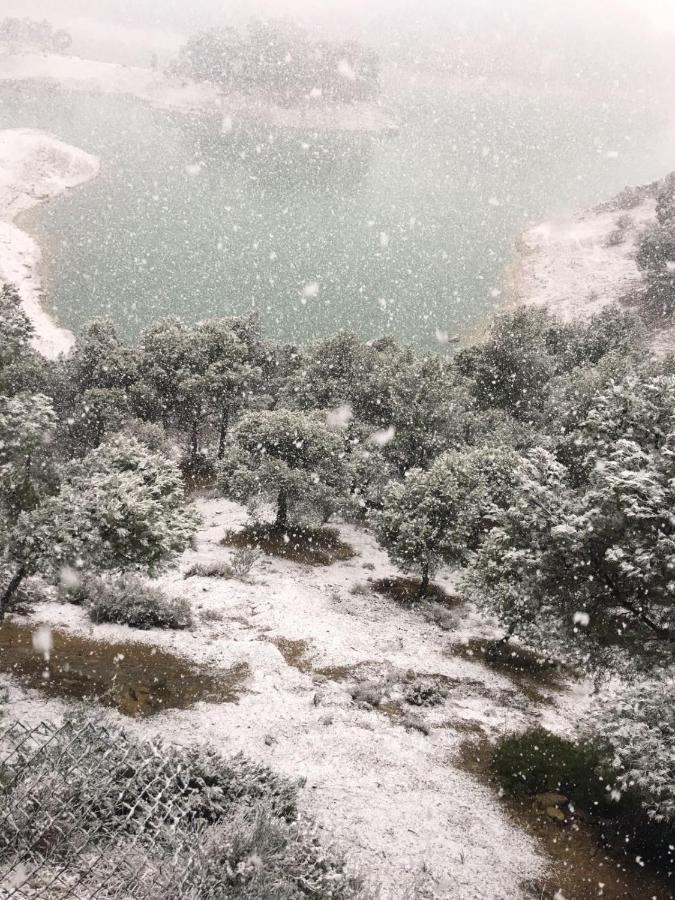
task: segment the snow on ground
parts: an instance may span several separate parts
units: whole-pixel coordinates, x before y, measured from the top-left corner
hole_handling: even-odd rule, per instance
[[[376,103],[324,104],[287,108],[241,94],[233,94],[223,97],[214,85],[169,77],[160,70],[53,54],[22,53],[0,56],[0,81],[34,81],[54,84],[66,90],[132,96],[159,108],[179,113],[222,116],[228,130],[240,122],[253,122],[272,127],[319,130],[383,132],[395,130],[397,126],[390,116]]]
[[[36,329],[35,347],[49,359],[69,350],[74,340],[71,333],[57,326],[42,307],[43,295],[40,284],[39,269],[41,253],[37,243],[14,223],[15,217],[31,208],[95,177],[99,170],[99,159],[62,142],[45,132],[27,129],[0,130],[0,282],[13,283],[18,289],[25,309]]]
[[[511,297],[512,303],[547,307],[562,320],[568,322],[588,318],[606,306],[617,302],[642,283],[642,277],[636,263],[636,253],[640,236],[644,229],[655,220],[655,200],[646,187],[640,202],[632,208],[623,209],[617,201],[608,203],[570,219],[546,222],[525,232],[518,241],[515,265],[511,273]],[[671,351],[675,345],[675,329],[661,329],[652,336],[651,347],[657,352]],[[620,231],[624,239],[617,240]]]
[[[534,705],[508,679],[451,651],[451,645],[486,633],[486,627],[469,608],[458,606],[452,631],[443,631],[416,610],[403,608],[372,591],[352,593],[353,587],[395,572],[369,532],[345,525],[341,534],[359,553],[351,560],[319,569],[264,556],[247,582],[214,578],[183,578],[188,567],[198,561],[230,560],[232,551],[219,543],[225,530],[244,523],[245,511],[223,499],[200,501],[204,524],[196,544],[160,582],[167,593],[190,598],[197,622],[190,633],[140,632],[120,626],[93,626],[79,608],[46,602],[36,608],[33,619],[109,641],[139,640],[171,650],[200,663],[228,667],[245,661],[251,669],[245,692],[236,704],[200,704],[189,710],[169,711],[130,726],[182,744],[207,741],[226,754],[241,751],[294,778],[307,777],[300,799],[319,821],[325,839],[344,848],[351,863],[385,886],[383,898],[402,898],[415,885],[421,897],[503,900],[521,897],[520,882],[541,873],[546,864],[529,838],[509,822],[492,793],[460,768],[456,753],[469,733],[501,734],[537,721],[564,731],[587,698],[579,692],[561,696],[561,704]],[[430,728],[430,735],[407,729],[396,718],[352,700],[351,690],[359,680],[400,682],[409,671],[446,677],[451,691],[446,702],[433,710],[412,708]],[[62,706],[12,686],[13,713],[32,720],[38,715],[56,715]],[[281,640],[306,642],[306,655],[284,656],[276,644]],[[346,678],[317,670],[347,666]],[[452,590],[452,574],[440,581]]]
[[[572,219],[548,222],[528,230],[520,239],[514,289],[516,301],[530,305],[549,306],[552,312],[567,322],[589,317],[605,306],[614,302],[642,280],[635,261],[638,238],[642,230],[655,217],[655,200],[646,198],[638,207],[624,211],[588,211]],[[617,229],[617,220],[623,216],[630,217],[630,225],[626,224],[624,241],[615,245],[608,243],[609,235]]]

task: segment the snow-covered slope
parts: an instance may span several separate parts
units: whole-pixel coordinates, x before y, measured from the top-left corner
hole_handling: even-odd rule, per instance
[[[0,131],[0,282],[13,283],[18,289],[25,308],[36,329],[35,345],[45,356],[52,358],[69,349],[73,342],[73,336],[66,330],[58,327],[41,305],[43,299],[38,269],[41,257],[40,249],[34,240],[14,224],[15,217],[33,207],[95,177],[99,170],[98,159],[43,132],[26,129]]]
[[[166,76],[163,71],[59,55],[22,53],[0,56],[0,81],[40,81],[54,84],[66,90],[133,96],[156,107],[180,113],[223,116],[226,123],[248,121],[272,127],[342,131],[386,132],[396,130],[396,123],[378,104],[365,102],[350,104],[308,104],[302,107],[285,108],[265,101],[238,94],[222,97],[215,86]]]
[[[553,696],[553,705],[537,706],[504,677],[452,651],[452,644],[487,632],[486,627],[466,606],[458,606],[451,629],[445,632],[414,609],[404,609],[371,590],[352,590],[367,579],[393,575],[393,569],[371,535],[355,527],[342,527],[342,535],[358,552],[352,560],[317,569],[268,557],[258,564],[250,582],[182,576],[196,561],[230,560],[231,551],[219,544],[225,530],[244,523],[244,509],[221,499],[200,501],[204,522],[195,549],[185,554],[178,569],[161,579],[166,593],[189,597],[198,622],[190,633],[140,632],[118,626],[92,626],[80,608],[49,603],[36,608],[34,619],[108,641],[139,640],[168,649],[198,662],[226,668],[245,661],[251,671],[245,691],[237,703],[205,704],[136,722],[133,727],[182,743],[209,742],[226,754],[241,751],[295,778],[307,776],[302,803],[318,818],[324,840],[338,842],[353,865],[384,885],[383,898],[403,899],[414,885],[420,892],[414,896],[492,900],[513,900],[521,896],[520,883],[541,873],[546,865],[529,838],[510,823],[492,793],[462,769],[456,755],[468,732],[503,733],[535,721],[565,731],[583,698],[572,693]],[[409,672],[445,677],[450,692],[443,706],[417,710],[431,733],[405,729],[401,719],[352,700],[353,687],[362,679],[374,685],[388,680],[390,696],[397,697]],[[26,719],[53,714],[59,708],[12,687],[14,714]],[[442,583],[451,588],[453,576],[447,573]]]
[[[655,221],[655,184],[640,188],[628,189],[616,198],[570,219],[549,221],[526,231],[517,242],[515,262],[510,272],[509,295],[513,303],[548,307],[550,311],[565,321],[588,318],[605,306],[619,302],[634,288],[640,285],[642,277],[636,263],[636,253],[640,236],[646,227]],[[661,329],[652,336],[652,348],[660,351],[671,350],[675,345],[674,329]]]

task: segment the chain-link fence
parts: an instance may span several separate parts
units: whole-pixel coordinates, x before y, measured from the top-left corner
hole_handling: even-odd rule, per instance
[[[226,758],[208,747],[181,749],[148,740],[140,741],[124,731],[84,719],[73,719],[60,726],[44,723],[34,727],[0,721],[0,900],[197,900],[256,900],[316,898],[323,900],[362,900],[375,895],[347,870],[342,856],[323,846],[314,824],[298,814],[296,784],[241,755]]]
[[[199,884],[199,829],[195,803],[204,802],[202,791],[190,786],[187,764],[180,754],[151,743],[137,742],[92,722],[69,722],[59,727],[46,723],[31,728],[17,722],[0,727],[0,898],[60,900],[67,898],[108,898],[138,900],[160,897],[208,898],[207,886]]]

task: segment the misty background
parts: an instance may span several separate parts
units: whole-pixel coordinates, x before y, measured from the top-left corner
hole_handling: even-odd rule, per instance
[[[159,53],[172,54],[191,31],[225,23],[242,26],[251,17],[292,17],[316,34],[334,38],[353,37],[377,46],[386,61],[447,57],[447,65],[458,65],[459,59],[476,74],[576,83],[582,76],[604,84],[629,83],[634,87],[647,86],[655,76],[663,83],[675,69],[675,6],[668,0],[548,0],[544,3],[539,0],[425,0],[377,0],[367,3],[357,0],[253,0],[244,5],[223,3],[218,0],[56,0],[5,0],[3,11],[9,15],[43,16],[74,33],[77,53],[124,62],[146,63],[149,42]]]

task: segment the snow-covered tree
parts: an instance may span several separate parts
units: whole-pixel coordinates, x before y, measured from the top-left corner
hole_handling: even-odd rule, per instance
[[[675,703],[671,702],[675,694],[675,670],[656,672],[654,677],[625,683],[617,690],[609,691],[594,704],[586,724],[589,731],[612,748],[614,764],[618,773],[618,783],[625,790],[638,790],[648,815],[656,821],[675,824]]]
[[[103,571],[141,570],[153,574],[162,564],[187,547],[198,524],[198,517],[187,502],[180,474],[175,464],[132,439],[119,436],[103,444],[83,459],[66,464],[52,493],[38,498],[2,531],[2,552],[6,567],[12,567],[13,574],[0,599],[0,617],[4,613],[25,576],[38,573],[55,582],[64,568]]]
[[[564,467],[546,449],[533,450],[519,465],[511,504],[496,514],[496,527],[481,549],[469,580],[477,588],[476,596],[489,610],[498,614],[505,624],[546,649],[577,657],[591,667],[610,665],[648,667],[672,659],[674,647],[675,523],[671,512],[675,503],[675,435],[661,451],[646,452],[633,442],[622,440],[595,467],[586,484],[575,490]]]
[[[50,450],[56,432],[57,418],[50,400],[44,395],[19,394],[13,397],[0,397],[0,535],[4,536],[12,528],[20,514],[35,507],[53,487],[55,476]]]
[[[496,317],[484,343],[461,351],[457,357],[458,370],[468,378],[480,408],[498,407],[505,410],[516,418],[527,421],[538,413],[546,399],[550,380],[555,372],[555,362],[547,348],[546,337],[553,321],[545,309],[524,307]]]
[[[647,452],[663,448],[670,434],[675,432],[675,375],[668,373],[664,366],[651,363],[641,366],[630,366],[627,372],[624,366],[610,363],[573,380],[566,397],[556,397],[557,403],[551,407],[550,418],[554,425],[564,425],[564,430],[558,440],[558,456],[571,470],[575,478],[581,481],[586,480],[599,461],[606,458],[620,440],[628,439]]]
[[[250,320],[230,318],[206,321],[190,327],[173,318],[157,323],[143,333],[142,340],[142,370],[147,405],[152,406],[152,396],[156,397],[155,405],[160,408],[165,428],[172,424],[187,433],[188,465],[195,466],[201,447],[201,436],[204,429],[213,422],[218,430],[218,455],[223,456],[225,438],[232,416],[246,401],[259,374],[251,356],[255,341]]]
[[[409,471],[402,482],[393,482],[385,492],[381,510],[374,515],[374,523],[378,539],[387,551],[391,560],[405,572],[414,572],[421,577],[420,591],[423,595],[428,588],[430,580],[441,563],[461,564],[480,543],[495,504],[504,505],[508,499],[513,478],[512,473],[517,457],[509,450],[488,450],[450,451],[440,457],[428,471],[417,469]]]
[[[248,504],[253,512],[261,500],[273,502],[276,509],[275,525],[282,530],[305,506],[325,509],[328,504],[334,504],[347,493],[349,484],[345,463],[344,438],[325,424],[323,417],[285,409],[247,413],[237,424],[224,454],[219,483],[225,495]]]
[[[389,339],[365,343],[352,334],[344,333],[320,342],[308,351],[285,389],[285,400],[304,409],[331,409],[348,404],[356,421],[370,427],[372,431],[393,429],[393,438],[383,449],[384,454],[397,468],[401,474],[411,468],[428,466],[439,453],[453,445],[450,435],[456,422],[456,406],[453,402],[454,377],[451,364],[437,355],[420,356]]]
[[[51,373],[52,366],[40,358],[32,346],[34,331],[33,326],[23,309],[19,293],[10,285],[0,286],[0,394],[7,396],[23,392],[42,392]]]

